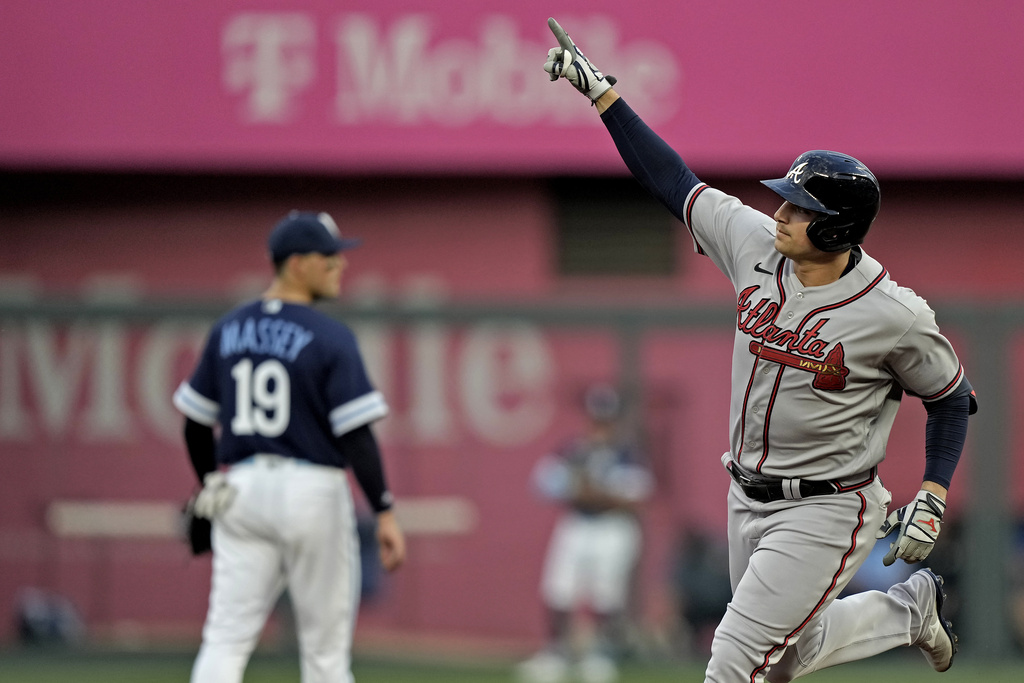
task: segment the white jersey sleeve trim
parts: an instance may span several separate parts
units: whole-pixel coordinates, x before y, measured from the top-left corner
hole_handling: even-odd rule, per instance
[[[384,417],[390,412],[383,395],[378,391],[373,391],[333,409],[329,414],[333,435],[339,436]]]
[[[173,403],[178,410],[194,421],[207,426],[214,426],[218,421],[220,408],[218,403],[204,396],[191,387],[187,382],[182,382],[173,395]]]

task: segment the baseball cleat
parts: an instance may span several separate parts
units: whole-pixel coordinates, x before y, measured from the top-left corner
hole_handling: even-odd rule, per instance
[[[521,683],[562,683],[567,680],[570,666],[569,661],[561,654],[548,650],[543,650],[527,660],[519,664],[516,668],[516,678]]]
[[[618,670],[616,664],[609,658],[605,656],[597,654],[589,654],[582,659],[578,665],[578,674],[582,683],[613,683],[618,680]]]
[[[914,644],[918,646],[936,671],[943,672],[951,667],[953,658],[958,650],[958,638],[952,630],[952,624],[944,618],[942,611],[946,595],[943,589],[943,578],[927,568],[917,571],[913,576],[919,576],[932,582],[934,589],[933,611],[926,619],[921,637]]]

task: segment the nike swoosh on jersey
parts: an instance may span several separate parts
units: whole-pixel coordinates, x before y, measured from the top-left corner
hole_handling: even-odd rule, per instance
[[[766,270],[761,267],[761,262],[759,262],[754,266],[754,270],[757,272],[765,274],[772,275],[773,273],[772,271]]]

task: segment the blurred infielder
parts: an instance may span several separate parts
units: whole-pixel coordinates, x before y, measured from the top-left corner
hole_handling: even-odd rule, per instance
[[[345,471],[350,466],[376,515],[382,566],[391,571],[404,563],[404,537],[394,518],[378,447],[370,425],[389,412],[383,396],[370,385],[354,335],[347,326],[309,308],[318,299],[338,297],[345,259],[340,253],[359,242],[342,238],[329,214],[292,212],[278,223],[268,239],[276,276],[261,299],[230,311],[214,325],[193,375],[177,389],[173,402],[186,417],[185,438],[193,465],[204,486],[194,503],[195,513],[213,520],[213,577],[203,642],[192,671],[193,683],[239,683],[265,621],[285,586],[295,608],[303,683],[351,682],[350,650],[359,596],[359,554],[354,509]]]
[[[533,473],[533,484],[541,494],[565,507],[551,535],[543,570],[540,592],[548,613],[548,646],[518,667],[521,679],[534,683],[551,683],[565,679],[574,658],[572,620],[576,608],[588,607],[597,622],[597,635],[578,662],[580,678],[588,683],[604,683],[616,678],[618,649],[621,645],[620,626],[628,600],[632,574],[641,548],[641,530],[636,515],[638,506],[648,499],[653,489],[653,477],[634,446],[618,433],[622,407],[619,393],[609,385],[601,384],[589,388],[583,402],[589,423],[586,432],[538,461]]]
[[[772,218],[701,182],[670,147],[644,124],[552,18],[548,23],[558,41],[543,66],[553,80],[564,78],[593,101],[629,170],[690,230],[696,252],[709,257],[735,285],[737,313],[732,369],[731,444],[722,461],[733,480],[728,497],[730,561],[733,598],[715,634],[705,680],[717,682],[787,681],[822,668],[867,657],[898,646],[918,646],[938,672],[950,668],[957,640],[943,614],[942,579],[925,568],[885,592],[870,591],[835,600],[880,537],[895,534],[884,563],[924,561],[939,535],[946,494],[966,437],[968,417],[976,408],[973,392],[953,349],[937,328],[934,314],[923,299],[892,281],[884,267],[859,247],[879,209],[879,185],[869,169],[851,156],[817,149],[800,155],[784,178],[763,182],[784,200]],[[922,399],[927,410],[923,485],[913,501],[886,516],[891,497],[876,476],[902,394]]]

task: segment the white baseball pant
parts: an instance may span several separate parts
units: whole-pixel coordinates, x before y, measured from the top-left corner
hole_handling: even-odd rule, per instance
[[[287,586],[295,613],[301,658],[302,683],[330,683],[351,682],[350,661],[351,644],[359,598],[360,574],[358,541],[353,503],[344,470],[271,455],[258,455],[230,468],[227,479],[239,492],[231,507],[213,525],[213,572],[209,608],[203,632],[203,642],[192,671],[191,683],[240,683],[248,661],[268,617],[283,589]]]
[[[590,607],[601,613],[612,613],[623,609],[627,600],[631,573],[637,561],[641,543],[640,525],[633,516],[623,513],[607,513],[589,516],[571,511],[560,518],[552,534],[544,566],[541,589],[545,604],[554,609],[569,610],[581,602],[588,602]]]

